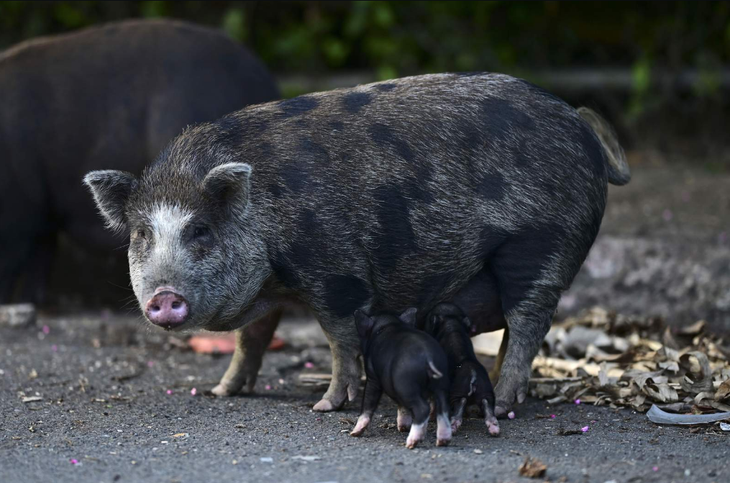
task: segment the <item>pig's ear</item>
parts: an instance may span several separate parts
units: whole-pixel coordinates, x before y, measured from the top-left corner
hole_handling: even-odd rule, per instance
[[[467,317],[466,316],[462,318],[462,322],[469,332],[470,332],[472,328],[472,324],[471,320]]]
[[[374,323],[373,317],[368,316],[364,311],[357,309],[354,314],[354,318],[356,327],[361,340],[367,339],[369,332],[372,330]]]
[[[106,221],[108,227],[116,231],[122,231],[126,229],[127,223],[125,212],[125,207],[129,196],[137,184],[137,180],[131,173],[115,170],[101,170],[89,172],[83,180],[91,191],[98,209]]]
[[[238,210],[244,211],[247,206],[249,201],[251,166],[245,163],[232,162],[220,165],[210,170],[203,181],[203,189],[211,199]]]
[[[442,321],[442,317],[439,315],[433,314],[428,316],[424,329],[428,334],[434,335],[438,326]]]
[[[402,313],[399,318],[403,322],[412,327],[416,327],[416,323],[417,319],[416,316],[417,312],[417,308],[411,307]]]

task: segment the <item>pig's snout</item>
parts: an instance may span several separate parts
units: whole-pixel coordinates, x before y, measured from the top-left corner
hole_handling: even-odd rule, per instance
[[[154,324],[162,327],[168,329],[178,326],[185,322],[189,312],[188,308],[188,304],[184,297],[168,287],[157,290],[153,296],[146,304],[145,313],[148,319]]]

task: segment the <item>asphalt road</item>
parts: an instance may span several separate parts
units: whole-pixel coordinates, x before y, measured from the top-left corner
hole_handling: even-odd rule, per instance
[[[315,325],[288,322],[281,329],[290,346],[267,355],[255,395],[221,399],[205,395],[226,369],[227,358],[192,353],[170,344],[166,335],[151,332],[136,320],[93,314],[84,317],[40,319],[38,327],[26,329],[0,328],[0,482],[191,482],[195,481],[358,482],[442,481],[453,482],[497,482],[534,481],[522,478],[517,470],[527,455],[545,462],[549,481],[590,482],[725,482],[730,478],[730,434],[704,429],[657,427],[633,411],[569,404],[550,407],[544,401],[529,400],[519,408],[516,420],[502,420],[502,435],[492,439],[479,419],[468,420],[448,448],[436,448],[433,426],[426,442],[415,451],[404,448],[405,436],[395,430],[395,407],[391,402],[383,403],[365,436],[356,440],[347,434],[358,414],[356,403],[337,413],[320,414],[310,411],[324,389],[299,385],[299,374],[329,372],[329,353]],[[23,397],[43,398],[34,402],[23,402]],[[581,434],[559,435],[564,431],[577,431]]]

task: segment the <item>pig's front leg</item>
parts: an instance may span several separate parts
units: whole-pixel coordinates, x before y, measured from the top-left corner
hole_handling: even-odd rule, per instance
[[[361,365],[358,358],[360,354],[360,345],[359,338],[355,329],[355,324],[352,317],[337,320],[325,317],[319,318],[323,330],[328,339],[332,355],[332,379],[329,387],[321,400],[313,406],[313,411],[327,412],[339,409],[346,400],[352,401],[356,398],[360,383]]]
[[[230,364],[219,384],[212,389],[212,393],[218,396],[232,396],[237,394],[245,384],[249,393],[253,391],[258,374],[261,367],[264,354],[272,339],[281,317],[281,310],[276,310],[244,326],[236,331],[236,347]]]
[[[399,405],[397,411],[397,427],[399,432],[408,432],[412,424],[412,416],[409,410],[404,407]]]
[[[451,421],[452,432],[456,432],[462,424],[464,411],[467,403],[467,397],[462,397],[455,401],[452,405],[451,412],[452,412]]]

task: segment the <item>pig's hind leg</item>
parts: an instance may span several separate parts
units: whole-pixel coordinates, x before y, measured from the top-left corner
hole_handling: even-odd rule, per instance
[[[430,412],[430,403],[418,394],[406,401],[404,401],[404,405],[408,407],[413,415],[413,423],[406,441],[406,447],[410,449],[415,448],[417,444],[425,438]]]
[[[212,393],[218,396],[235,396],[246,384],[248,392],[253,392],[264,354],[272,339],[281,317],[281,311],[275,311],[259,319],[246,325],[236,331],[236,347],[230,364],[219,384],[212,389]]]
[[[353,430],[350,435],[356,437],[362,435],[369,424],[373,414],[377,407],[382,394],[382,390],[379,383],[371,379],[366,382],[361,413]]]
[[[433,398],[435,402],[436,410],[437,432],[437,446],[447,446],[452,437],[452,427],[449,418],[449,408],[447,395],[448,393],[448,389],[439,389],[434,392]]]
[[[542,342],[550,327],[562,291],[569,287],[595,237],[598,227],[560,226],[556,224],[530,228],[504,243],[493,256],[490,263],[499,283],[501,303],[507,320],[509,336],[499,379],[495,389],[496,395],[495,416],[506,416],[515,403],[521,403],[526,399],[532,361],[537,354]]]

